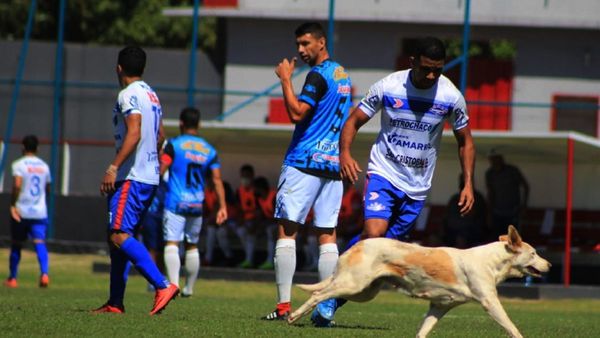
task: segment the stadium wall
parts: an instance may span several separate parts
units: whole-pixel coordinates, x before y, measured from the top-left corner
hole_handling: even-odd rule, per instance
[[[61,117],[61,138],[74,143],[71,149],[71,193],[77,195],[96,195],[101,175],[114,154],[113,143],[112,111],[119,90],[115,72],[116,58],[120,47],[106,47],[76,44],[65,44],[64,77],[65,82],[73,84],[65,87]],[[32,41],[29,48],[12,134],[14,140],[18,142],[26,134],[34,133],[42,140],[50,141],[52,133],[53,91],[55,43]],[[189,53],[183,50],[170,50],[147,48],[148,59],[144,79],[156,89],[161,101],[165,118],[178,118],[179,112],[187,103],[187,89]],[[196,88],[213,89],[213,94],[198,93],[195,98],[203,113],[203,119],[214,119],[222,111],[222,77],[204,54],[198,50],[197,59]],[[0,41],[3,62],[0,62],[0,130],[5,131],[15,75],[21,46],[21,42]],[[6,169],[10,173],[10,162],[18,157],[21,149],[19,145],[10,147]],[[44,158],[49,161],[49,152]]]

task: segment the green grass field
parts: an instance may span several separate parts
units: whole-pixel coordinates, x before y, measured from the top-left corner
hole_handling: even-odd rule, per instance
[[[372,302],[362,304],[348,303],[336,316],[337,328],[321,329],[311,327],[308,318],[303,318],[299,325],[289,326],[282,322],[267,322],[257,319],[274,308],[276,293],[274,283],[236,282],[199,280],[193,297],[185,299],[178,298],[159,316],[148,316],[154,295],[146,291],[146,281],[136,275],[130,278],[126,295],[126,315],[107,314],[92,315],[89,310],[102,304],[108,297],[108,274],[92,274],[91,267],[93,261],[108,261],[107,257],[88,255],[67,255],[51,254],[51,284],[49,289],[38,289],[37,284],[37,262],[32,251],[23,251],[18,290],[0,287],[0,337],[106,337],[135,336],[203,337],[208,336],[231,337],[249,336],[272,337],[413,337],[427,307],[426,301],[411,299],[391,291],[384,291]],[[600,337],[600,301],[584,300],[530,301],[504,299],[503,303],[508,313],[525,337]],[[505,337],[504,331],[476,304],[468,304],[451,311],[433,330],[431,337]],[[0,249],[3,279],[7,273],[7,249]],[[293,297],[295,306],[308,297],[300,289],[294,289]]]

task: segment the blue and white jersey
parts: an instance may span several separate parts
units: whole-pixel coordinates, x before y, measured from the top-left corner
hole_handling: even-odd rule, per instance
[[[181,215],[200,216],[202,213],[202,208],[204,200],[204,179],[209,171],[220,168],[220,163],[215,149],[201,137],[187,134],[184,134],[169,140],[164,149],[163,162],[171,163],[168,171],[169,175],[165,200],[165,209]]]
[[[428,89],[419,89],[413,86],[410,77],[410,69],[393,73],[374,84],[359,104],[359,108],[371,118],[380,110],[382,111],[380,132],[376,141],[372,147],[367,171],[382,176],[413,199],[424,201],[430,188],[444,126],[447,118],[455,131],[468,126],[468,118],[465,101],[462,95],[449,79],[442,75],[434,86]]]
[[[142,80],[131,83],[119,93],[117,102],[113,112],[113,120],[116,151],[120,151],[127,132],[127,127],[125,119],[131,114],[141,114],[141,137],[134,152],[122,163],[117,172],[116,181],[132,180],[153,185],[158,185],[159,181],[159,163],[157,149],[158,138],[160,121],[162,117],[162,110],[158,97],[152,88]]]
[[[352,104],[351,91],[351,80],[342,66],[332,60],[326,60],[320,64],[313,67],[307,75],[299,100],[308,103],[312,108],[312,112],[295,126],[293,137],[284,159],[284,165],[288,165],[308,173],[329,178],[340,179],[339,170],[339,140],[341,129],[348,116],[348,111]]]
[[[47,218],[46,194],[46,185],[51,182],[51,177],[48,165],[38,157],[28,155],[20,158],[12,163],[12,177],[17,176],[22,178],[22,183],[17,202],[16,201],[16,208],[23,219],[43,219]]]

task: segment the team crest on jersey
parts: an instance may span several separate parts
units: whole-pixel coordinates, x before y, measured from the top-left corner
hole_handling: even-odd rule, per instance
[[[137,110],[138,106],[138,101],[137,96],[134,95],[130,97],[129,102],[129,103],[132,108],[136,108]]]
[[[434,114],[443,116],[447,114],[449,108],[444,105],[438,104],[434,104],[430,110],[430,112]]]
[[[402,100],[398,98],[394,98],[394,103],[392,107],[396,109],[402,108],[403,104]]]
[[[369,90],[366,95],[366,100],[371,107],[374,108],[378,105],[380,100],[378,95],[377,95],[373,93]]]
[[[374,202],[372,203],[367,205],[366,208],[367,210],[374,211],[382,211],[386,209],[386,207],[382,204],[378,202]]]
[[[193,141],[186,141],[181,144],[181,148],[184,150],[194,150],[201,153],[206,155],[206,154],[210,153],[210,149],[206,147],[201,143]]]
[[[347,79],[349,77],[342,66],[338,66],[334,71],[333,75],[334,81],[338,82],[339,81],[343,79]]]

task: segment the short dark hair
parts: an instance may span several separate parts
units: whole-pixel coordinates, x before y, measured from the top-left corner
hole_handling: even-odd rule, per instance
[[[143,49],[137,46],[127,46],[120,51],[118,57],[118,63],[121,67],[123,72],[128,76],[142,76],[145,67],[146,61],[146,54]]]
[[[317,22],[306,22],[297,27],[295,31],[295,37],[299,37],[306,34],[310,34],[317,39],[321,38],[322,37],[326,39],[327,41],[327,37],[325,32],[322,26]]]
[[[38,138],[34,135],[26,135],[22,140],[22,144],[26,152],[37,152],[37,148],[39,143]]]
[[[446,49],[444,43],[440,39],[433,37],[425,37],[417,41],[415,52],[415,58],[419,59],[422,56],[426,57],[432,60],[446,60]]]
[[[186,107],[181,111],[180,116],[179,118],[182,123],[184,128],[197,128],[199,124],[201,115],[199,110],[193,107]]]

